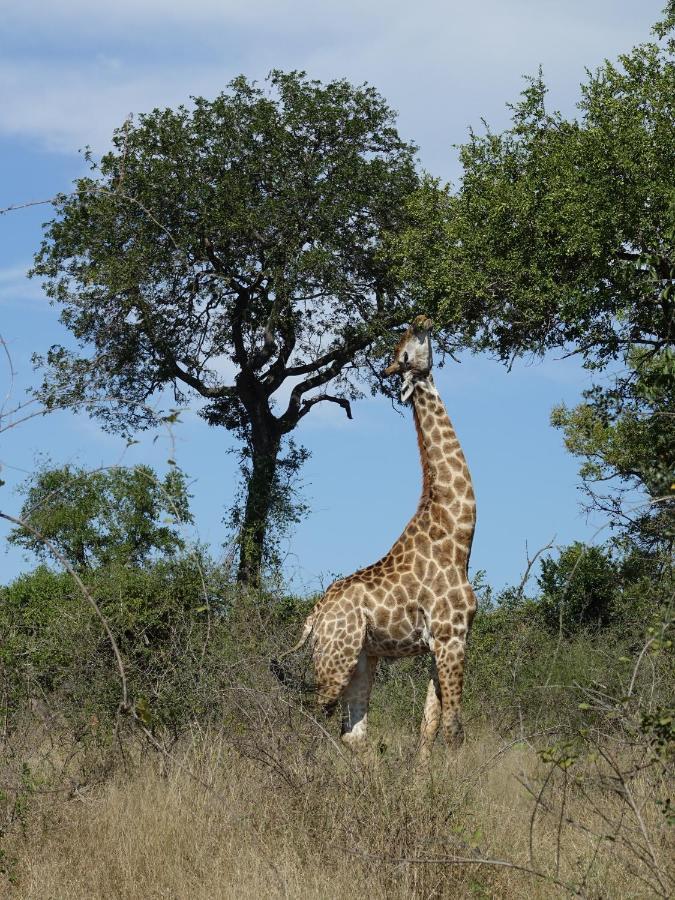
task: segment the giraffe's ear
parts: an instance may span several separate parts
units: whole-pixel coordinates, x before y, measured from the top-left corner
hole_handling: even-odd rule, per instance
[[[409,371],[404,374],[400,397],[402,403],[406,403],[411,397],[415,388],[412,372]]]

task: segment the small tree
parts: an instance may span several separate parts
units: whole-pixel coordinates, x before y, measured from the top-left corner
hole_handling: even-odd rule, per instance
[[[613,387],[596,387],[584,392],[584,402],[571,409],[561,405],[553,410],[552,423],[563,430],[567,449],[582,460],[581,475],[589,509],[602,510],[636,549],[654,558],[660,558],[665,568],[670,569],[675,538],[675,505],[672,501],[675,466],[675,426],[672,419],[675,406],[675,353],[669,348],[656,353],[635,349],[628,356],[628,370]],[[635,502],[644,497],[646,502]]]
[[[210,424],[226,427],[240,440],[246,491],[238,520],[241,536],[239,579],[247,583],[258,580],[270,517],[298,514],[289,504],[288,475],[296,471],[307,453],[287,442],[301,420],[319,403],[337,403],[351,417],[350,401],[360,396],[362,384],[378,385],[377,363],[384,336],[420,311],[421,299],[391,272],[386,249],[390,238],[412,221],[407,202],[420,183],[415,167],[415,148],[397,135],[393,113],[374,89],[336,81],[323,85],[298,73],[272,72],[269,93],[240,76],[214,101],[196,98],[192,109],[155,110],[114,132],[113,148],[69,196],[60,197],[33,271],[46,279],[47,294],[63,307],[62,320],[83,345],[96,348],[88,357],[53,346],[45,361],[47,372],[41,395],[51,405],[66,403],[84,406],[112,429],[144,428],[154,420],[146,400],[168,386],[179,404],[189,396],[202,400],[201,414]],[[452,335],[460,342],[471,329],[466,316],[456,316]]]
[[[549,558],[542,561],[538,584],[542,592],[540,604],[546,622],[553,630],[562,627],[565,633],[570,633],[582,626],[589,625],[601,626],[609,624],[612,618],[614,600],[620,588],[620,571],[604,548],[575,542],[561,552],[558,559]]]
[[[26,498],[19,516],[32,526],[82,571],[117,563],[140,567],[152,554],[171,555],[185,546],[175,525],[192,521],[184,475],[177,469],[171,470],[161,482],[150,467],[140,465],[132,468],[115,468],[93,472],[69,466],[40,469],[22,485]],[[43,542],[32,533],[17,527],[10,534],[9,541],[29,549],[41,559],[51,558]]]

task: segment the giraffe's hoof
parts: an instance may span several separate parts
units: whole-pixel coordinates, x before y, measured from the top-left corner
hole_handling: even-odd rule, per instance
[[[359,765],[363,765],[370,766],[376,764],[379,758],[374,744],[365,738],[356,738],[346,735],[341,735],[341,741],[344,747],[349,753],[353,761]]]
[[[367,742],[366,738],[353,732],[346,732],[341,735],[341,742],[354,752],[358,752],[366,746]]]

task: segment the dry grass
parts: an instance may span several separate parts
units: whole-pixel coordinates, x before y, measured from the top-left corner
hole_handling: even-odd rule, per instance
[[[544,764],[533,746],[525,742],[507,744],[489,730],[473,732],[457,758],[449,761],[440,745],[430,773],[416,777],[411,764],[412,740],[394,732],[379,736],[379,750],[360,762],[344,755],[310,718],[290,718],[286,727],[260,719],[258,729],[231,728],[218,735],[196,730],[170,761],[136,750],[111,776],[89,789],[73,787],[69,797],[35,793],[19,824],[5,839],[5,874],[0,876],[0,893],[23,900],[129,900],[157,898],[340,897],[404,898],[459,897],[539,898],[567,895],[566,884],[583,897],[653,897],[650,865],[630,850],[630,841],[642,848],[638,825],[625,813],[625,802],[597,778],[575,781],[571,772]],[[659,865],[666,869],[665,827],[647,798],[655,786],[636,778],[632,786]],[[540,785],[551,774],[534,818],[535,801],[525,785]],[[598,841],[594,834],[607,832],[619,820],[623,824],[612,840]],[[81,763],[61,752],[63,770]]]
[[[267,671],[267,657],[252,657],[243,642],[241,652],[220,680],[206,680],[199,688],[209,695],[212,725],[185,725],[177,744],[162,744],[168,730],[157,724],[154,750],[141,733],[142,722],[126,722],[113,740],[110,724],[84,714],[67,723],[67,716],[47,710],[38,723],[35,710],[0,739],[0,895],[15,900],[124,900],[242,898],[473,898],[543,898],[573,895],[590,898],[669,897],[675,889],[667,843],[669,828],[658,801],[670,795],[665,771],[642,724],[642,705],[608,705],[606,713],[588,717],[589,728],[580,730],[557,707],[549,718],[560,726],[532,725],[539,732],[527,735],[527,721],[541,722],[538,714],[501,735],[475,715],[467,717],[467,743],[453,759],[439,740],[429,772],[415,773],[412,705],[421,692],[413,678],[383,678],[374,697],[370,754],[359,760],[343,750],[335,736],[336,724],[318,720],[297,695],[281,691]]]

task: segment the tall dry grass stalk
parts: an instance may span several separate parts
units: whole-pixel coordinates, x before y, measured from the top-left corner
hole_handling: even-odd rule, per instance
[[[627,850],[626,840],[640,843],[639,826],[631,821],[613,787],[596,778],[589,803],[589,780],[580,789],[571,773],[543,762],[533,745],[525,741],[505,743],[491,730],[474,731],[456,759],[448,759],[441,745],[429,773],[417,775],[412,767],[412,740],[395,731],[379,733],[369,759],[349,758],[310,718],[300,716],[287,726],[247,731],[239,725],[218,733],[196,729],[170,760],[130,746],[106,779],[86,789],[73,780],[68,795],[41,794],[36,788],[20,826],[6,839],[1,892],[16,900],[131,900],[157,898],[310,898],[551,897],[572,894],[590,897],[652,897],[653,866]],[[646,800],[654,786],[638,775],[631,784],[661,867],[667,872],[666,827]],[[77,761],[52,742],[52,766],[60,758],[65,779],[71,766],[92,765],[92,759]],[[546,785],[539,802],[534,804],[530,785]],[[611,840],[597,838],[619,822],[623,824]],[[40,783],[36,759],[32,760],[34,785]]]

